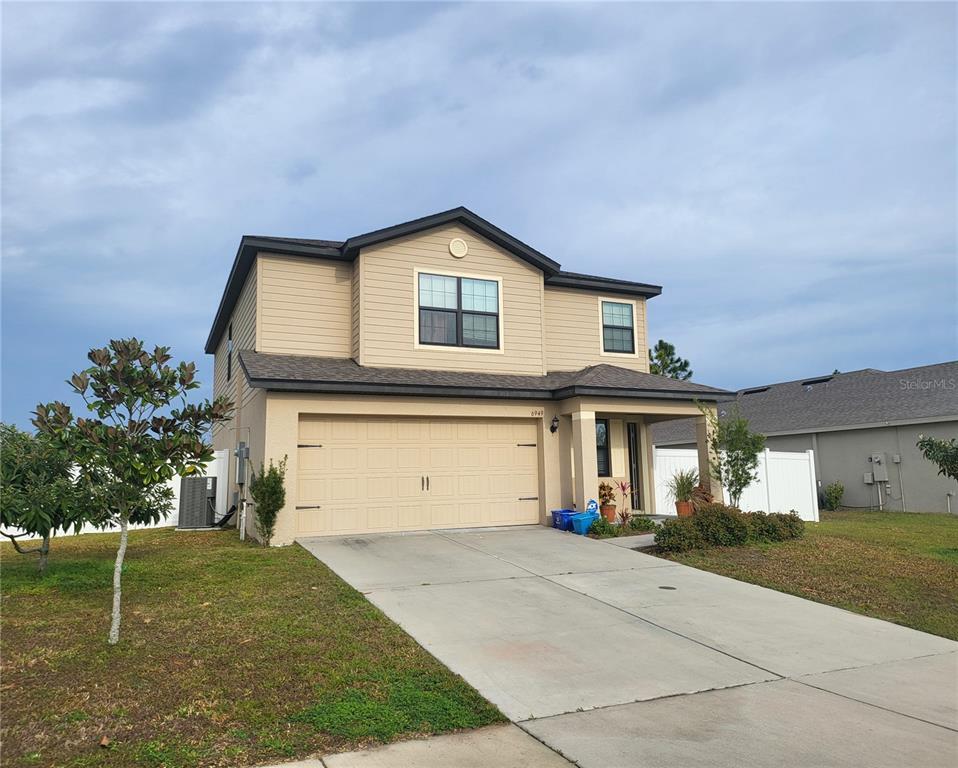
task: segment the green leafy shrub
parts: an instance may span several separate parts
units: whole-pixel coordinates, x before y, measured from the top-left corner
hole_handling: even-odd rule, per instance
[[[662,550],[672,552],[680,552],[706,547],[697,527],[694,522],[694,517],[668,519],[657,529],[655,537],[655,544]]]
[[[705,544],[713,546],[736,546],[746,543],[749,537],[749,527],[743,514],[737,509],[718,503],[713,503],[704,506],[690,518],[693,522]]]
[[[801,519],[796,511],[792,510],[788,514],[776,513],[771,513],[768,517],[776,517],[787,533],[787,539],[796,539],[804,537],[805,529],[805,521]]]
[[[632,516],[628,522],[628,528],[633,531],[639,531],[652,532],[657,530],[658,526],[650,519],[639,516]]]
[[[273,536],[278,513],[285,504],[285,488],[284,484],[287,461],[285,456],[277,466],[270,460],[268,469],[261,465],[260,473],[251,479],[249,485],[249,490],[255,504],[255,521],[258,534],[262,543],[268,546]]]
[[[619,528],[600,515],[592,524],[588,532],[589,534],[598,538],[606,538],[617,537],[620,533]]]
[[[804,522],[794,511],[788,514],[776,513],[766,514],[760,511],[743,514],[748,527],[750,541],[761,542],[780,542],[802,537],[804,533]]]
[[[827,510],[834,511],[838,509],[841,505],[844,492],[844,487],[842,483],[836,481],[826,486],[824,490],[824,505]]]

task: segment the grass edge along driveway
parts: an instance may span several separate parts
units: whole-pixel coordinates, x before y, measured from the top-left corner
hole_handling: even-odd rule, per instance
[[[124,583],[124,621],[119,646],[106,645],[116,533],[56,537],[47,576],[37,577],[33,560],[2,546],[2,736],[5,766],[235,766],[294,759],[317,753],[343,751],[404,738],[483,726],[506,719],[463,680],[444,667],[369,602],[299,546],[268,549],[239,541],[235,532],[174,532],[171,528],[131,532]],[[108,749],[97,746],[104,735],[112,741]]]
[[[820,523],[807,523],[805,539],[779,543],[717,548],[667,555],[657,554],[687,565],[953,639],[958,641],[958,517],[941,514],[930,514],[845,510],[836,512],[822,511]]]

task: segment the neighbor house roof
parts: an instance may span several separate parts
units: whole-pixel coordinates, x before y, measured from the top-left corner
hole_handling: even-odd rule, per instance
[[[643,283],[562,271],[558,263],[464,207],[453,209],[352,237],[344,241],[248,235],[242,237],[204,350],[209,354],[214,353],[257,254],[263,252],[346,261],[352,261],[362,248],[448,224],[457,223],[465,226],[543,272],[546,284],[561,287],[595,290],[649,298],[661,294],[661,286]]]
[[[274,390],[331,393],[482,397],[522,399],[562,399],[574,396],[601,396],[714,401],[719,397],[731,395],[728,391],[603,364],[568,372],[553,372],[543,376],[518,375],[360,366],[351,359],[265,353],[244,350],[239,353],[240,363],[252,387]]]
[[[728,410],[721,405],[737,402],[752,430],[768,435],[790,434],[958,419],[958,361],[892,371],[866,369],[743,389],[718,404],[720,413]],[[684,419],[658,423],[653,426],[653,441],[659,445],[695,442],[695,426],[693,421]]]

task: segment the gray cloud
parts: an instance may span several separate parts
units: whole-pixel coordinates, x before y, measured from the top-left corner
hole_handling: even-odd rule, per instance
[[[3,297],[4,417],[22,421],[36,400],[63,396],[62,378],[83,364],[83,350],[109,337],[137,333],[197,360],[239,236],[248,232],[338,238],[464,203],[571,268],[662,283],[666,293],[650,304],[651,334],[675,341],[707,384],[741,386],[842,368],[904,366],[956,357],[956,13],[953,4],[527,5],[129,4],[6,5],[3,32]]]

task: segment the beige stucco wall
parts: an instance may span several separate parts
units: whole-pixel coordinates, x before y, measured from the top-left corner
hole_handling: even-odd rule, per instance
[[[366,366],[387,366],[540,375],[545,372],[543,342],[543,277],[540,271],[462,226],[452,225],[434,229],[417,235],[390,241],[362,251],[360,255],[361,348],[359,361]],[[470,276],[501,280],[500,312],[502,320],[501,350],[484,350],[456,347],[417,346],[416,270],[451,276]],[[470,249],[464,259],[453,258],[447,247],[453,237],[464,239]]]
[[[644,372],[648,372],[646,317],[646,301],[640,298],[601,294],[589,291],[544,287],[546,365],[548,370],[576,370],[590,365],[609,364]],[[634,304],[636,351],[633,355],[603,352],[600,305],[601,300]]]
[[[294,257],[260,253],[257,262],[259,277],[259,339],[256,350],[262,352],[321,356],[343,358],[353,356],[352,313],[353,285],[353,263],[302,257]]]

